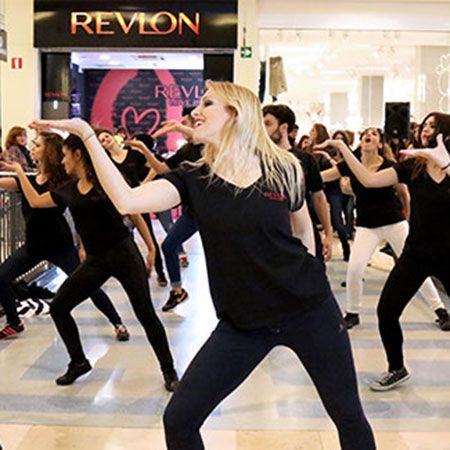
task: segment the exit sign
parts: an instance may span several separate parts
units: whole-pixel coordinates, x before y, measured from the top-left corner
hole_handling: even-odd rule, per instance
[[[240,49],[240,54],[241,58],[246,59],[253,57],[252,56],[252,47],[250,46],[241,46]]]

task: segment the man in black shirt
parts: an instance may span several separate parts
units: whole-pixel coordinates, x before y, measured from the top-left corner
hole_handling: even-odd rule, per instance
[[[333,236],[329,208],[323,188],[323,184],[318,165],[314,157],[305,151],[301,151],[292,147],[289,137],[294,128],[296,119],[295,114],[292,109],[285,105],[268,105],[263,108],[264,123],[269,136],[279,147],[292,153],[299,159],[304,173],[306,193],[306,197],[310,213],[315,212],[324,230],[324,237],[322,241],[319,233],[314,223],[314,229],[316,241],[316,256],[322,260],[329,261],[332,256],[332,248]],[[312,206],[315,211],[310,211]]]

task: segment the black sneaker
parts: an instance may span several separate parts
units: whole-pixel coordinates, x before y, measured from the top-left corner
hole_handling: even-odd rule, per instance
[[[117,324],[119,325],[115,325],[115,329],[116,339],[119,341],[128,341],[130,338],[130,334],[127,328],[124,324]]]
[[[369,386],[371,390],[376,391],[386,391],[392,389],[408,380],[410,377],[410,375],[405,368],[401,368],[403,369],[396,370],[383,374],[381,378],[372,382]]]
[[[441,330],[446,331],[450,331],[450,317],[448,311],[444,308],[438,308],[435,312],[438,318],[435,322],[436,322],[441,329]]]
[[[182,289],[180,293],[174,290],[172,290],[171,289],[169,298],[165,304],[162,308],[162,311],[166,312],[173,309],[179,304],[184,301],[188,298],[188,294],[186,290]]]
[[[55,380],[57,385],[69,385],[73,383],[76,379],[92,370],[92,368],[88,360],[81,363],[77,363],[71,362],[69,363],[67,372],[63,375],[59,377]]]
[[[157,277],[157,282],[158,286],[162,287],[166,287],[168,284],[167,278],[166,277],[163,271],[162,273],[158,274]]]
[[[347,313],[344,318],[343,321],[343,322],[347,329],[350,329],[357,325],[359,325],[360,321],[359,318],[359,314],[351,313]]]
[[[0,340],[15,336],[20,333],[24,331],[24,325],[22,321],[21,320],[18,324],[14,325],[6,324],[6,325],[0,332]]]
[[[168,372],[163,372],[164,384],[166,390],[170,392],[174,392],[177,387],[179,383],[179,380],[177,375],[175,371],[170,371]]]

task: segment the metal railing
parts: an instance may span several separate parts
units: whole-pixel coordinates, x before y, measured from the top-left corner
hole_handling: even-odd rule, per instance
[[[25,225],[21,209],[21,204],[22,198],[21,194],[14,192],[10,192],[0,191],[0,264],[4,261],[18,248],[25,243]],[[28,281],[48,270],[49,266],[48,262],[43,262],[18,278],[23,279]]]
[[[0,261],[3,262],[10,254],[24,243],[25,239],[25,229],[24,222],[21,210],[21,194],[13,192],[0,192]]]

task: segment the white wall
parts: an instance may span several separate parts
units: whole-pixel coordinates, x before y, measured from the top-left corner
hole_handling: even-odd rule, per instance
[[[361,1],[355,0],[351,1],[321,0],[312,1],[300,0],[259,0],[258,10],[259,28],[329,29],[366,30],[405,30],[428,31],[443,31],[447,32],[450,28],[450,4],[449,0],[419,1],[406,1],[402,0],[392,1],[369,0]]]
[[[5,28],[7,32],[8,61],[1,64],[0,74],[1,78],[1,92],[2,114],[1,119],[2,137],[3,143],[9,129],[15,125],[26,126],[34,119],[38,117],[40,96],[38,83],[39,79],[38,52],[33,47],[33,0],[6,0],[4,9],[5,19]],[[19,70],[11,69],[11,60],[14,56],[23,58],[23,68]]]

